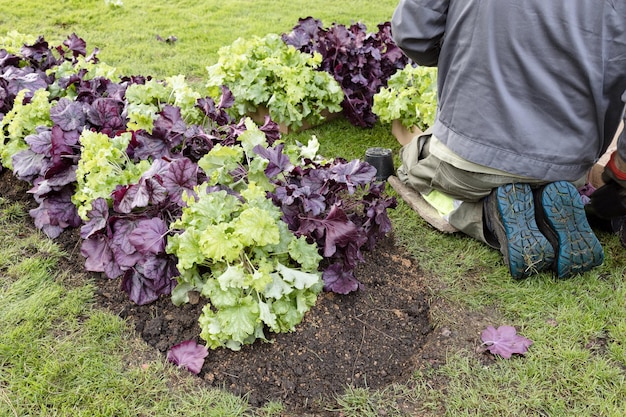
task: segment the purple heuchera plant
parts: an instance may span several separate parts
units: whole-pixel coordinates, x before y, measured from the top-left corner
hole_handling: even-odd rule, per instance
[[[186,369],[194,374],[198,374],[201,370],[205,359],[208,354],[208,350],[205,346],[197,344],[194,340],[187,340],[172,347],[168,352],[167,357],[168,361],[176,365],[180,368]]]
[[[368,33],[365,24],[355,23],[349,26],[335,24],[325,29],[320,20],[309,17],[300,20],[290,33],[282,35],[283,41],[301,51],[307,53],[317,52],[323,56],[320,70],[330,73],[341,86],[345,96],[342,106],[345,117],[355,126],[372,127],[378,119],[372,111],[373,97],[382,87],[386,86],[390,76],[400,69],[404,68],[409,60],[392,40],[390,21],[378,25],[378,32]]]
[[[58,100],[50,109],[50,117],[54,125],[50,127],[39,127],[36,133],[26,136],[25,141],[30,147],[12,156],[15,177],[33,184],[30,192],[39,204],[39,208],[29,211],[36,225],[50,237],[55,238],[66,228],[79,226],[81,222],[76,210],[71,201],[71,197],[74,192],[76,180],[75,173],[80,154],[79,136],[84,129],[91,129],[113,135],[125,130],[124,103],[121,99],[122,91],[126,88],[101,77],[84,81],[79,75],[59,81],[66,88],[75,88],[78,95],[76,101],[65,97]]]
[[[192,190],[197,183],[198,172],[197,165],[187,158],[182,157],[171,161],[160,159],[155,160],[152,166],[140,179],[136,184],[118,187],[112,194],[112,207],[102,198],[96,199],[87,215],[90,220],[81,227],[81,236],[84,240],[81,246],[81,253],[86,259],[85,265],[88,271],[103,272],[110,278],[122,277],[121,287],[133,302],[142,305],[155,301],[160,295],[169,294],[175,284],[174,277],[178,275],[175,257],[165,253],[165,240],[168,233],[169,221],[179,216],[183,202],[181,196],[183,192]]]
[[[514,354],[519,354],[524,355],[533,343],[534,342],[522,336],[516,334],[516,330],[515,327],[509,326],[501,326],[496,329],[490,326],[482,332],[481,337],[484,346],[493,354],[499,355],[508,360]]]
[[[384,196],[385,183],[375,181],[376,169],[368,163],[358,160],[348,162],[340,157],[329,163],[321,164],[310,160],[305,167],[291,165],[282,153],[282,144],[271,148],[255,147],[254,151],[269,160],[265,173],[276,186],[275,191],[269,195],[283,213],[282,219],[297,236],[304,236],[310,241],[316,243],[324,260],[322,266],[323,272],[324,290],[345,294],[361,289],[362,285],[354,275],[354,270],[357,264],[364,261],[362,250],[371,250],[380,239],[393,228],[386,209],[396,207],[397,201],[392,197]]]

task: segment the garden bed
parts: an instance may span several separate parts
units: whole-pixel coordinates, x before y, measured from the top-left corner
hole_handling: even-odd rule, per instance
[[[469,349],[487,363],[493,360],[491,356],[480,353],[480,331],[493,320],[481,314],[471,313],[453,308],[432,297],[430,290],[434,284],[404,249],[396,245],[392,234],[380,242],[374,252],[366,253],[366,261],[357,268],[356,275],[365,286],[364,290],[346,296],[324,292],[293,333],[267,335],[273,343],[256,342],[237,351],[218,349],[210,352],[199,375],[199,383],[226,389],[237,394],[247,395],[252,406],[259,406],[271,400],[282,402],[291,415],[331,415],[327,409],[335,396],[343,394],[345,386],[383,388],[394,383],[407,383],[415,370],[436,368],[444,363],[448,350]],[[168,349],[183,340],[196,339],[199,332],[197,321],[202,307],[201,303],[175,307],[168,297],[161,297],[157,302],[142,306],[134,305],[119,288],[119,280],[111,280],[95,272],[92,276],[96,286],[95,307],[105,309],[127,320],[138,336],[165,356]],[[84,260],[79,253],[79,234],[77,229],[69,229],[55,240],[69,253],[63,269],[84,274]],[[0,196],[24,202],[32,208],[36,206],[27,191],[27,184],[14,178],[8,170],[0,173]],[[438,317],[445,313],[446,326],[434,328],[430,314],[433,309]],[[430,381],[437,385],[446,381]]]

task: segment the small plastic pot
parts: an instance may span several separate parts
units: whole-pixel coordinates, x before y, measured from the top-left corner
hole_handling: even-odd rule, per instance
[[[376,180],[381,181],[386,181],[388,177],[394,174],[394,167],[392,150],[387,148],[373,147],[375,148],[367,148],[365,155],[365,162],[367,162],[371,165],[376,168]]]

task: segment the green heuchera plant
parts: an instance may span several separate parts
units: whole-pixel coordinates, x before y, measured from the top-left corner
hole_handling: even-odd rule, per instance
[[[127,114],[128,120],[127,127],[131,130],[145,130],[152,134],[153,124],[164,105],[169,104],[180,108],[183,119],[189,124],[200,124],[204,117],[201,111],[196,105],[197,100],[201,98],[201,94],[195,91],[186,81],[183,75],[167,77],[164,81],[158,81],[154,79],[147,80],[144,84],[130,84],[126,90],[125,96],[127,103]]]
[[[405,128],[417,126],[423,131],[434,123],[437,103],[437,75],[436,68],[430,67],[413,66],[409,64],[403,69],[397,72],[389,78],[387,87],[381,89],[373,98],[373,104],[372,111],[379,116],[380,121],[389,123],[395,120],[399,120]]]
[[[263,107],[267,108],[273,121],[294,128],[302,127],[304,120],[311,124],[316,124],[324,120],[324,114],[340,112],[344,95],[340,86],[328,72],[318,70],[323,58],[319,53],[305,54],[285,44],[278,34],[269,34],[264,37],[254,37],[248,40],[241,38],[218,51],[218,62],[207,68],[208,74],[207,87],[211,96],[217,99],[222,85],[227,86],[233,93],[235,100],[233,108],[236,117],[252,113]]]
[[[315,303],[323,284],[318,269],[321,258],[315,244],[308,243],[305,237],[296,238],[281,219],[282,213],[265,194],[273,188],[264,174],[268,161],[254,153],[253,148],[257,145],[267,146],[264,135],[249,118],[246,123],[248,130],[239,137],[242,145],[228,146],[217,145],[197,163],[209,176],[209,181],[194,188],[194,195],[186,196],[182,216],[171,225],[174,234],[168,238],[167,252],[176,255],[180,274],[177,285],[172,292],[172,301],[177,305],[189,301],[189,293],[196,292],[208,300],[199,319],[202,337],[212,349],[223,346],[235,350],[258,339],[265,339],[264,328],[276,333],[291,331]]]
[[[126,185],[136,183],[144,172],[150,168],[150,163],[147,159],[134,164],[128,157],[126,150],[132,137],[131,132],[125,132],[112,138],[105,134],[88,130],[84,130],[80,136],[81,154],[76,171],[76,190],[71,200],[77,208],[79,216],[84,220],[88,219],[87,214],[92,208],[92,202],[100,197],[110,202],[112,193],[118,185]]]
[[[0,161],[1,165],[13,171],[12,156],[19,152],[28,148],[25,138],[29,135],[36,133],[38,126],[52,126],[52,122],[50,118],[50,111],[51,105],[49,101],[49,92],[44,89],[37,89],[28,103],[25,99],[29,90],[23,89],[16,95],[13,107],[0,122]]]
[[[89,60],[83,56],[78,56],[74,62],[70,61],[65,61],[58,65],[46,71],[46,75],[54,75],[55,81],[49,85],[48,89],[51,93],[51,98],[57,98],[66,97],[75,101],[78,95],[74,84],[64,88],[59,85],[59,80],[65,79],[72,76],[80,74],[82,72],[81,76],[84,81],[102,77],[112,81],[120,80],[117,68],[100,61]]]
[[[0,42],[1,48],[6,50],[9,54],[19,54],[24,45],[31,45],[36,41],[37,37],[33,35],[20,33],[20,32],[13,30],[14,31],[7,32],[5,36],[0,36]]]

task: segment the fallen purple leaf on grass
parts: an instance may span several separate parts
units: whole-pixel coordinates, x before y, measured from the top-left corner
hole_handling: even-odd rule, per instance
[[[496,329],[490,326],[482,332],[481,337],[484,346],[493,354],[497,354],[506,359],[508,359],[514,354],[519,354],[524,355],[533,343],[534,342],[522,336],[517,335],[515,327],[509,326],[501,326]]]
[[[167,357],[168,361],[175,364],[180,368],[184,368],[195,374],[199,373],[203,365],[205,357],[208,355],[208,349],[204,346],[198,344],[193,340],[187,340],[172,347],[169,351]]]

